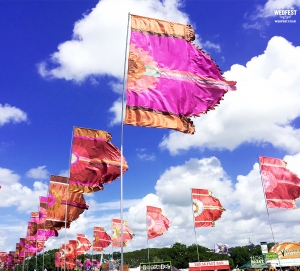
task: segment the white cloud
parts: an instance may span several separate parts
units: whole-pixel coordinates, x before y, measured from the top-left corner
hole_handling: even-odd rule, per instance
[[[127,27],[128,21],[128,13],[137,14],[144,16],[169,20],[187,24],[189,20],[187,15],[178,9],[181,1],[177,0],[167,0],[162,2],[157,0],[130,0],[117,2],[118,7],[117,9],[115,1],[101,0],[91,12],[75,23],[72,40],[61,43],[58,47],[58,51],[52,54],[49,63],[43,62],[39,64],[39,72],[43,77],[58,78],[80,82],[90,76],[99,75],[109,75],[119,79],[123,78]]]
[[[0,126],[2,126],[10,122],[14,123],[18,123],[23,121],[27,121],[27,114],[23,111],[20,109],[15,107],[8,104],[3,104],[5,105],[0,104]]]
[[[44,180],[48,178],[49,178],[49,174],[48,170],[47,170],[45,165],[43,166],[38,166],[40,167],[30,169],[26,174],[27,177],[35,179],[39,179]]]
[[[122,118],[122,99],[119,99],[115,101],[112,106],[109,110],[109,112],[111,112],[113,117],[110,120],[109,125],[112,126],[120,123]],[[125,112],[126,106],[124,102],[123,107],[123,119],[125,115]]]
[[[47,186],[41,182],[34,182],[33,189],[23,185],[20,182],[20,176],[12,171],[4,168],[0,168],[0,174],[1,196],[0,207],[12,207],[12,206],[16,207],[18,211],[29,212],[33,211],[37,209],[37,202],[39,202],[39,197],[43,192],[43,195],[47,195]]]
[[[263,17],[267,17],[274,16],[274,10],[287,9],[295,8],[296,7],[300,7],[300,0],[268,0],[266,4],[262,7],[260,6],[258,9],[259,13],[258,16]]]
[[[205,115],[193,119],[196,127],[196,133],[193,135],[186,135],[179,132],[172,132],[162,140],[160,146],[169,150],[172,154],[176,154],[180,149],[187,150],[191,148],[198,148],[225,149],[232,150],[244,143],[261,144],[271,143],[274,147],[294,153],[300,151],[300,130],[293,126],[293,121],[300,116],[300,94],[299,90],[300,78],[300,47],[293,46],[292,44],[282,37],[273,37],[268,43],[267,47],[264,53],[258,56],[254,57],[244,66],[236,64],[232,66],[230,70],[223,74],[227,80],[233,80],[237,81],[237,90],[225,94],[224,99],[214,111],[210,111]]]

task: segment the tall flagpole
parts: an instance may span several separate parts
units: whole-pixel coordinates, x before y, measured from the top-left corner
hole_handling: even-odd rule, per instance
[[[148,264],[150,262],[149,257],[149,246],[148,241],[149,243],[148,233],[148,229],[147,214],[147,205],[146,207],[146,228],[147,242],[148,256]]]
[[[271,221],[268,208],[267,204],[267,200],[265,190],[264,188],[262,175],[261,170],[261,166],[259,158],[258,157],[259,165],[261,180],[261,182],[264,196],[266,209],[267,210],[267,214],[270,227],[273,239],[274,244],[276,244],[276,243],[273,230],[272,227]],[[278,256],[278,261],[280,269],[282,271],[282,270],[279,257]]]
[[[120,210],[121,226],[120,231],[121,229],[121,245],[120,243],[121,249],[121,267],[120,271],[123,271],[123,134],[124,126],[123,122],[124,118],[124,105],[125,89],[125,85],[127,80],[126,75],[127,56],[128,38],[128,33],[130,17],[130,13],[128,13],[127,36],[126,34],[126,38],[125,55],[124,65],[123,86],[122,98],[122,102],[121,123],[121,137],[120,139],[121,143],[120,150],[121,154],[120,163],[120,191]]]
[[[195,224],[195,219],[193,207],[193,201],[192,192],[192,188],[191,191],[191,204],[192,208],[193,220],[193,226],[194,230],[195,240],[197,251],[198,262],[200,262],[199,255],[198,246],[196,233]],[[201,267],[200,265],[200,269],[201,271]]]

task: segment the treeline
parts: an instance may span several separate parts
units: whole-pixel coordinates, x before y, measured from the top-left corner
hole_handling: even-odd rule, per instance
[[[186,246],[186,245],[179,243],[175,243],[169,248],[155,248],[143,249],[130,252],[123,252],[123,261],[125,265],[127,264],[131,268],[138,267],[140,263],[148,262],[148,252],[150,262],[156,262],[171,261],[172,265],[179,269],[184,269],[188,268],[188,263],[191,262],[205,261],[228,260],[230,264],[231,269],[241,266],[249,261],[251,256],[258,256],[262,255],[261,246],[252,244],[245,246],[240,246],[229,248],[229,255],[225,254],[217,254],[213,251],[207,248],[198,245],[198,253],[197,250],[197,245]],[[33,257],[25,261],[25,266],[19,265],[15,271],[33,271],[37,265],[37,271],[43,271],[43,266],[49,271],[57,271],[54,265],[55,259],[55,254],[59,249],[54,249],[45,252],[44,257],[41,253],[37,257]],[[87,258],[100,260],[102,254],[86,254],[84,255],[79,255],[77,258],[83,263]],[[121,260],[121,252],[114,252],[111,254],[103,254],[104,259],[109,259],[112,257],[116,260]],[[271,243],[267,245],[269,249],[275,244]],[[197,258],[199,253],[199,259]]]

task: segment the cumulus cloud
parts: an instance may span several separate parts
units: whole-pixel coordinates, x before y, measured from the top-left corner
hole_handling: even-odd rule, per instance
[[[157,0],[144,1],[142,0],[136,0],[118,1],[118,7],[116,10],[114,1],[105,0],[101,0],[91,12],[75,23],[72,40],[61,43],[58,47],[58,51],[52,54],[49,61],[45,61],[39,64],[39,72],[41,76],[48,78],[61,78],[78,82],[82,81],[89,77],[104,75],[112,76],[120,80],[123,76],[127,26],[128,22],[128,13],[174,21],[185,24],[189,23],[189,19],[187,15],[179,10],[180,0],[167,0],[162,2]]]
[[[25,112],[18,108],[10,105],[8,104],[3,104],[5,105],[0,104],[0,126],[2,126],[10,122],[15,123],[24,122],[22,121],[27,121],[27,115]]]
[[[49,174],[48,170],[47,170],[45,165],[43,166],[38,166],[40,167],[30,169],[26,174],[27,177],[35,179],[39,179],[44,180],[48,178],[49,178]]]
[[[275,147],[293,153],[300,151],[300,130],[293,126],[293,121],[300,116],[300,93],[298,89],[300,82],[300,47],[294,46],[284,38],[276,36],[269,41],[266,49],[263,54],[254,57],[244,66],[237,64],[232,66],[230,70],[224,73],[226,80],[237,80],[237,90],[225,94],[224,100],[220,104],[214,111],[210,111],[205,115],[193,119],[196,127],[196,133],[193,135],[187,135],[177,132],[172,132],[162,140],[159,146],[169,150],[171,154],[176,154],[181,150],[187,150],[191,148],[197,148],[224,149],[233,150],[244,143],[250,143],[259,145],[269,143]]]
[[[47,185],[40,182],[34,182],[33,188],[31,188],[21,184],[21,177],[17,174],[10,170],[5,168],[0,168],[0,174],[1,196],[0,207],[12,207],[12,206],[16,207],[18,211],[24,211],[29,212],[37,208],[37,202],[39,202],[39,196],[42,194],[47,195]]]
[[[258,15],[256,16],[263,17],[268,17],[273,16],[275,15],[274,11],[276,10],[285,9],[291,9],[296,7],[300,7],[300,0],[268,0],[266,4],[263,6],[259,6],[258,9]]]

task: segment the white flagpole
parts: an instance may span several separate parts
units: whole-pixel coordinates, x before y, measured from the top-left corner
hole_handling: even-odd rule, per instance
[[[267,200],[265,191],[263,183],[262,175],[261,171],[261,167],[259,158],[258,156],[259,165],[261,180],[262,187],[265,201],[265,204],[267,212],[268,219],[272,235],[274,244],[276,244],[276,243],[273,231],[271,222],[269,213],[267,204]],[[280,269],[282,271],[282,270],[279,257],[278,256],[278,261]]]
[[[193,202],[192,191],[192,187],[191,190],[191,204],[192,208],[193,220],[193,224],[195,239],[197,251],[198,262],[200,262],[199,255],[197,240],[195,225],[195,219],[193,207]],[[200,265],[200,269],[201,271],[201,267]]]
[[[127,31],[126,40],[125,53],[124,70],[123,83],[122,102],[121,123],[121,143],[120,150],[121,154],[120,163],[120,191],[120,210],[121,226],[120,231],[121,229],[121,245],[120,243],[121,251],[121,267],[120,271],[123,271],[123,131],[124,126],[123,122],[124,118],[124,105],[125,89],[125,85],[127,80],[126,75],[127,58],[128,38],[130,15],[130,13],[128,13],[128,20]]]

